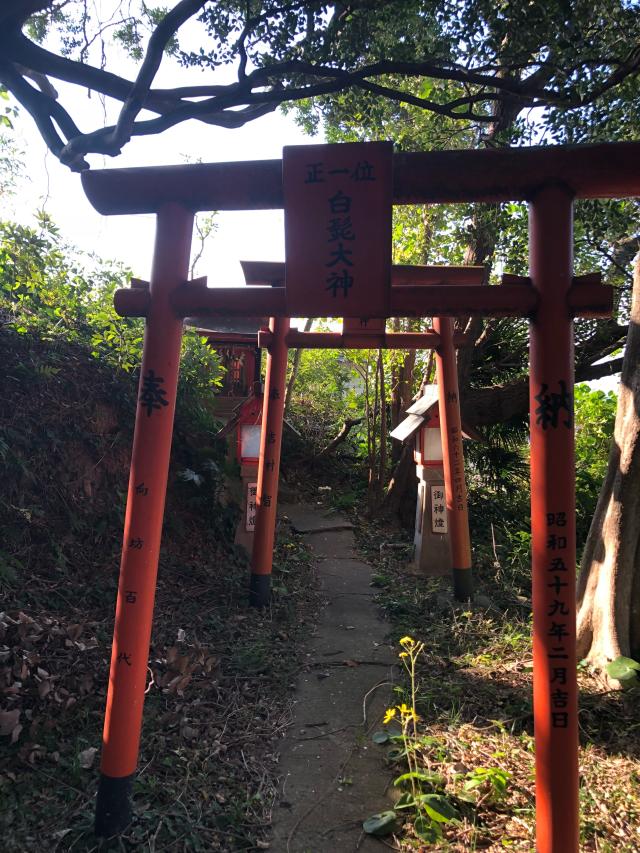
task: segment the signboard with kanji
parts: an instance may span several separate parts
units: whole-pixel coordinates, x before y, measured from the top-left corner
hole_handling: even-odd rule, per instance
[[[246,507],[246,516],[245,528],[247,533],[253,533],[255,530],[257,490],[257,482],[251,482],[247,484]]]
[[[431,510],[432,532],[439,534],[446,534],[448,530],[446,508],[446,504],[445,489],[443,485],[435,486],[431,485]]]
[[[285,214],[286,284],[287,309],[290,316],[326,316],[360,318],[382,318],[388,316],[391,267],[392,166],[392,144],[384,142],[285,147],[283,154],[283,183]]]

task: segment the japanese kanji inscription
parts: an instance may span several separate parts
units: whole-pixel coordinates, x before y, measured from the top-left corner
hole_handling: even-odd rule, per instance
[[[338,316],[364,318],[382,318],[388,316],[391,263],[392,144],[383,142],[291,147],[283,149],[283,184],[285,204],[286,284],[288,313],[292,316]]]

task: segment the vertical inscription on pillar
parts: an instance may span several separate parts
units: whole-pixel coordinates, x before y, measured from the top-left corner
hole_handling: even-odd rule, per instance
[[[139,401],[142,407],[146,409],[147,416],[150,417],[154,412],[163,408],[169,405],[169,401],[166,399],[167,393],[164,387],[164,378],[156,375],[154,369],[149,369],[143,377]]]
[[[571,429],[573,425],[573,400],[566,381],[560,379],[557,384],[558,391],[552,391],[547,384],[543,383],[534,399],[538,404],[535,410],[536,423],[544,429],[550,428],[555,429],[561,426]]]
[[[569,697],[566,687],[568,680],[569,649],[573,639],[575,619],[572,615],[571,600],[573,586],[568,579],[569,568],[566,564],[565,558],[568,554],[568,539],[566,535],[567,515],[564,511],[547,513],[546,561],[547,565],[547,588],[550,594],[547,601],[545,636],[549,664],[550,696],[551,700],[550,721],[553,728],[567,728],[569,723],[567,710]],[[570,569],[575,573],[575,566]]]

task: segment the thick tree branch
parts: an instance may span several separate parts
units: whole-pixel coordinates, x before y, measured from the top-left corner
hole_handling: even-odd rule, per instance
[[[322,449],[317,453],[314,459],[317,459],[332,452],[340,444],[345,441],[353,427],[359,424],[363,421],[363,418],[357,418],[353,419],[346,419],[344,422],[342,427],[336,436]]]
[[[471,426],[479,427],[509,422],[515,419],[527,418],[529,410],[529,387],[528,378],[524,378],[500,385],[466,389],[461,399],[462,418]],[[576,367],[575,378],[576,382],[590,381],[606,376],[618,374],[622,368],[623,359],[619,358],[600,364]]]
[[[151,85],[160,66],[166,45],[184,23],[205,5],[205,0],[181,0],[172,10],[167,13],[151,35],[146,54],[135,82],[125,101],[117,122],[113,135],[113,141],[114,147],[119,148],[130,139],[135,118],[143,107],[148,95]]]
[[[181,0],[173,5],[153,31],[135,82],[103,69],[59,55],[32,42],[21,30],[30,14],[64,8],[65,4],[44,0],[6,0],[0,7],[0,53],[3,58],[0,78],[30,112],[51,150],[73,169],[87,168],[83,157],[90,153],[116,155],[132,136],[158,133],[190,118],[224,127],[238,127],[283,103],[332,94],[353,88],[451,118],[490,126],[490,136],[512,121],[524,107],[549,106],[571,109],[583,107],[638,73],[640,66],[640,48],[636,44],[623,55],[585,55],[563,67],[552,51],[544,62],[538,60],[544,46],[531,53],[532,61],[459,62],[434,55],[415,61],[388,59],[371,62],[354,59],[350,68],[337,47],[350,26],[341,6],[323,29],[329,40],[322,51],[307,17],[307,36],[298,42],[292,32],[289,47],[279,46],[265,62],[263,29],[269,25],[272,7],[251,18],[247,11],[237,39],[226,53],[226,62],[238,57],[238,80],[233,84],[151,88],[167,44],[178,32],[181,26],[204,10],[207,0]],[[55,92],[45,79],[38,98],[25,78],[36,74],[88,88],[123,104],[116,125],[80,134],[70,115],[56,102]],[[447,102],[421,97],[404,88],[408,81],[421,78],[459,83],[459,92]],[[158,114],[156,119],[138,121],[139,112],[146,109]],[[295,12],[307,9],[301,1],[282,8]],[[366,5],[359,3],[357,9],[361,13]],[[258,66],[246,73],[252,62]],[[573,83],[580,78],[580,88]]]

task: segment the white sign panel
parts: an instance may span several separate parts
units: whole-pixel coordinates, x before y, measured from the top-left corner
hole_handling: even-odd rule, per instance
[[[257,483],[249,483],[247,489],[246,518],[245,531],[252,533],[255,531],[256,506],[257,488]]]
[[[438,534],[446,534],[448,530],[446,508],[446,499],[444,486],[435,486],[431,485],[431,510],[432,532]]]

